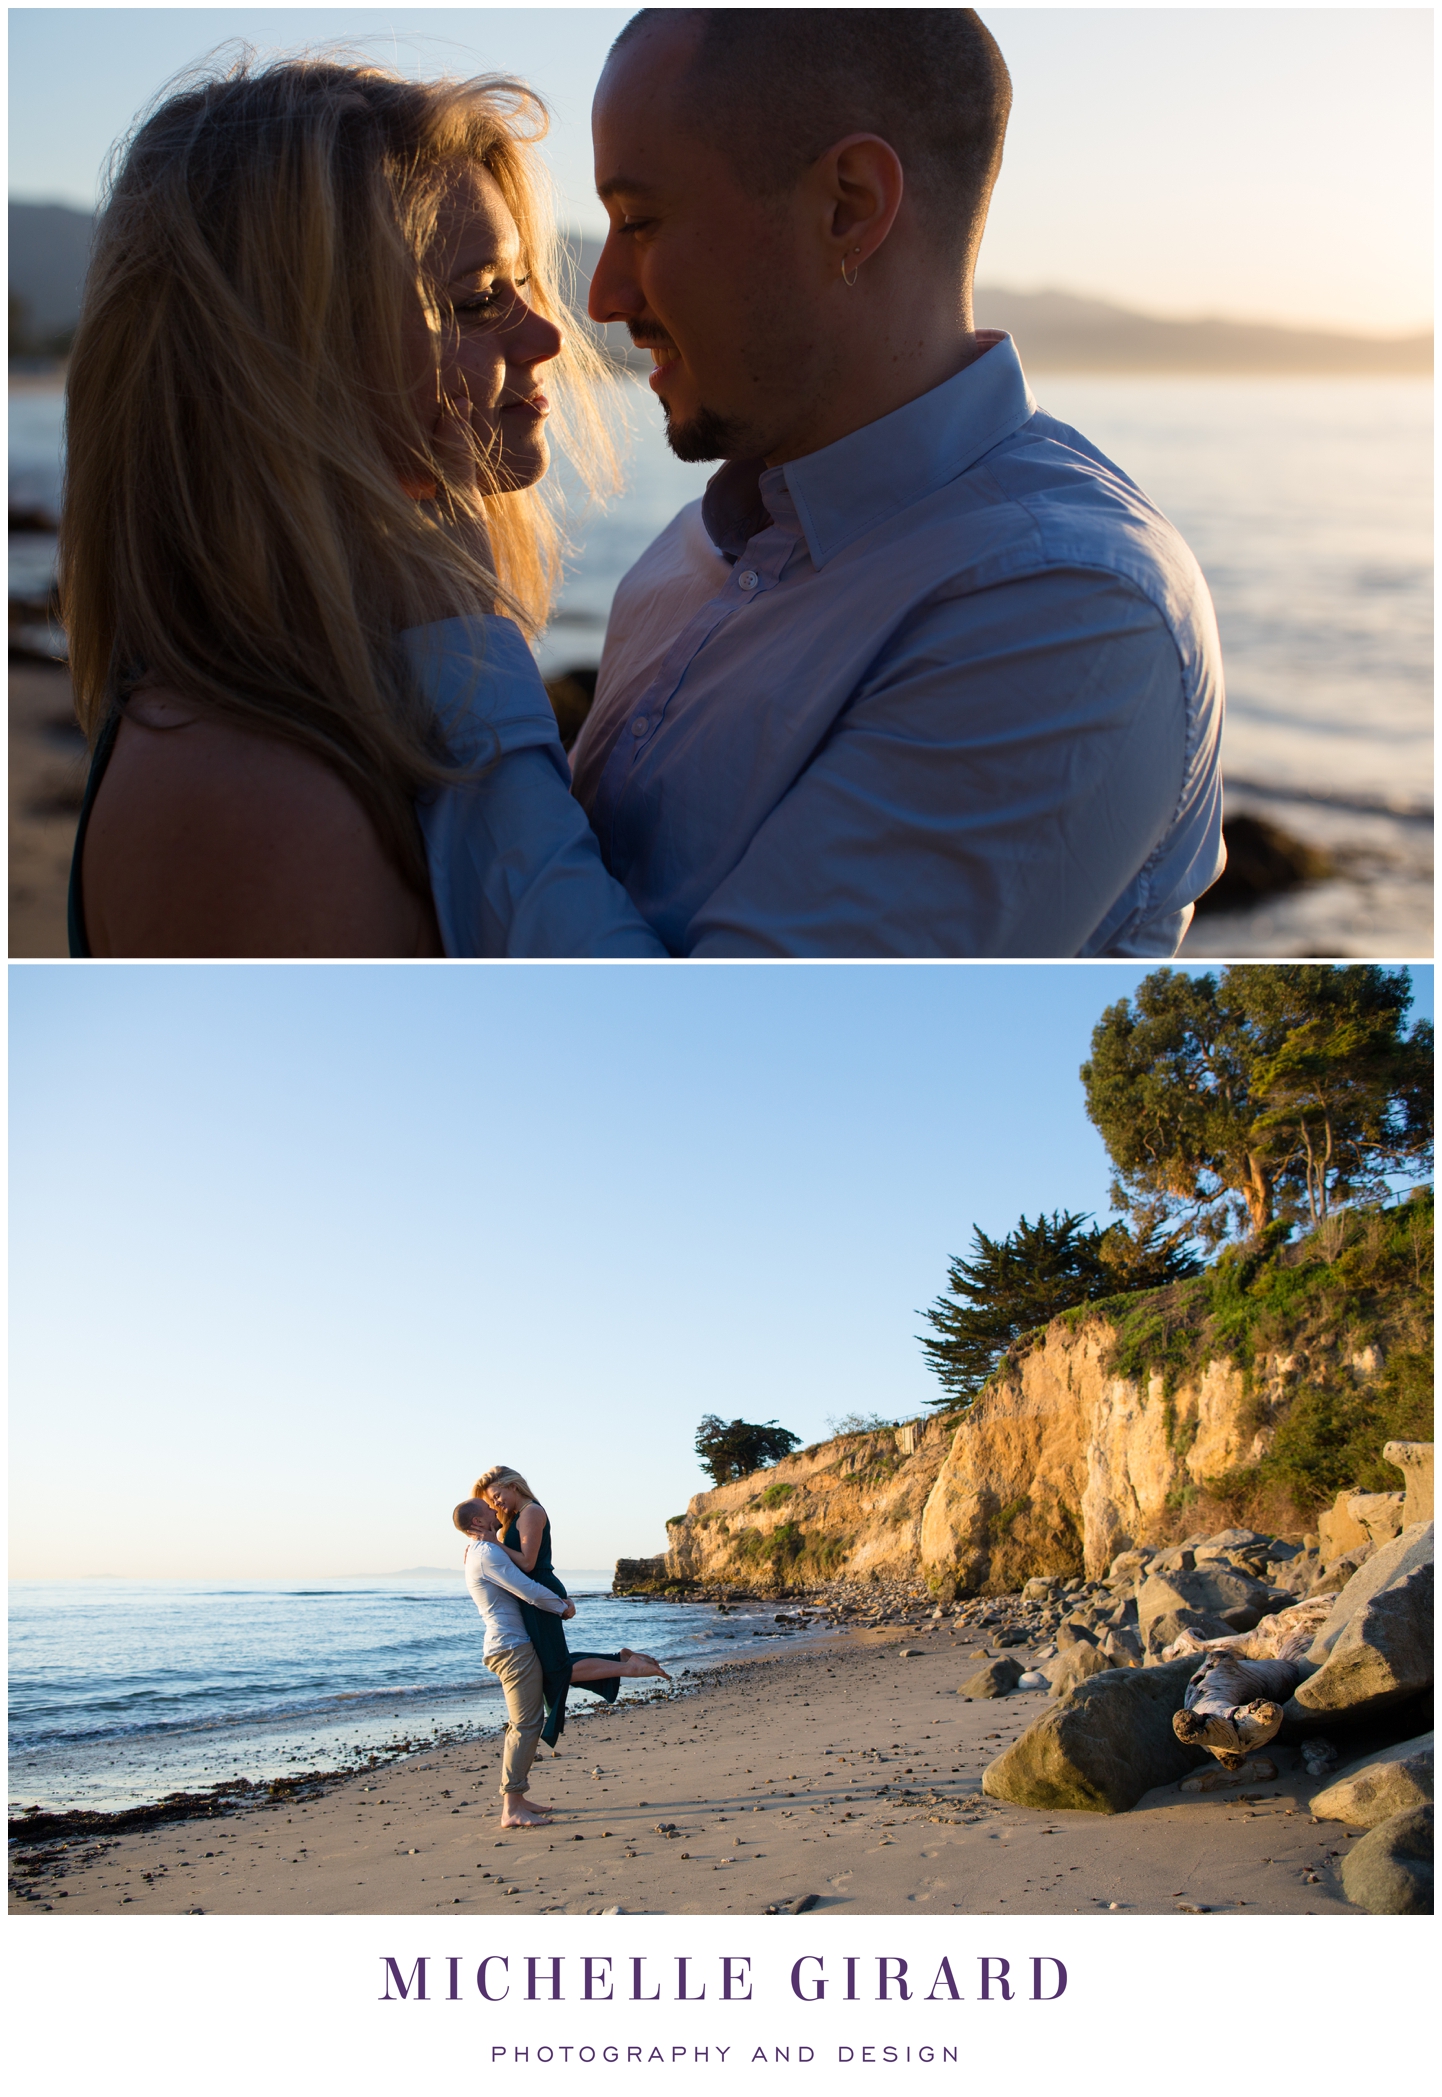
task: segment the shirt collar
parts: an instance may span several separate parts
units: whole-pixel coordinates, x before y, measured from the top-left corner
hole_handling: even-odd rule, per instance
[[[786,518],[793,507],[814,564],[819,568],[854,538],[960,476],[997,443],[1020,428],[1037,410],[1011,337],[994,331],[978,331],[978,340],[989,344],[986,352],[940,386],[824,448],[777,468],[765,469],[756,461],[727,461],[708,484],[702,507],[703,524],[717,549],[736,557],[770,519]]]

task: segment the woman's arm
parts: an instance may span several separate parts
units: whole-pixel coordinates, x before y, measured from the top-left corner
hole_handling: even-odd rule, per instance
[[[516,1521],[521,1548],[514,1549],[498,1542],[499,1546],[523,1572],[531,1573],[535,1566],[544,1534],[547,1517],[539,1503],[532,1501],[523,1508]]]

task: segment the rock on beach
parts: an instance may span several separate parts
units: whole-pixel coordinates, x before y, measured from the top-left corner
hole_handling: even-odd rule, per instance
[[[1430,1687],[1433,1679],[1432,1629],[1434,1572],[1432,1524],[1409,1530],[1374,1554],[1346,1585],[1307,1653],[1317,1670],[1301,1682],[1285,1708],[1288,1719],[1305,1728],[1338,1721],[1363,1719],[1405,1701]]]
[[[1433,1801],[1433,1735],[1428,1733],[1358,1762],[1342,1772],[1310,1801],[1311,1811],[1318,1820],[1335,1820],[1353,1826],[1372,1828],[1400,1813]]]
[[[1254,1628],[1263,1616],[1283,1607],[1287,1598],[1226,1564],[1208,1564],[1159,1572],[1153,1571],[1142,1581],[1137,1597],[1139,1628],[1145,1643],[1153,1621],[1174,1612],[1197,1612],[1225,1622],[1222,1634]]]
[[[1149,1668],[1106,1670],[1074,1687],[986,1768],[981,1785],[985,1795],[1044,1810],[1079,1810],[1111,1814],[1127,1811],[1153,1787],[1174,1783],[1208,1760],[1205,1751],[1178,1742],[1170,1726],[1197,1663],[1194,1655]]]
[[[971,1699],[988,1699],[1007,1695],[1014,1689],[1025,1671],[1020,1663],[1008,1657],[994,1660],[960,1686],[958,1694]]]
[[[1080,1642],[1067,1648],[1047,1670],[1051,1696],[1057,1698],[1068,1693],[1089,1678],[1116,1670],[1118,1664],[1103,1654],[1096,1645]]]
[[[1431,1914],[1433,1910],[1433,1805],[1427,1804],[1396,1814],[1371,1830],[1344,1858],[1341,1874],[1343,1889],[1349,1901],[1373,1914]]]

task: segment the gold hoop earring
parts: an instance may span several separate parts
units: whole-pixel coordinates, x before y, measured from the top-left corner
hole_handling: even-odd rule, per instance
[[[845,259],[843,259],[842,266],[843,281],[850,287],[855,285],[859,272],[859,265],[855,266],[849,276],[847,273]],[[854,255],[859,255],[861,251],[859,247],[849,251]]]

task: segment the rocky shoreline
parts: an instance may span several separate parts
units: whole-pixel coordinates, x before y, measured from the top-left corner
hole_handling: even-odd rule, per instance
[[[1044,1691],[1050,1707],[986,1767],[983,1794],[1036,1811],[1128,1812],[1160,1786],[1246,1798],[1276,1780],[1283,1749],[1312,1783],[1328,1780],[1312,1803],[1314,1816],[1368,1831],[1348,1862],[1348,1898],[1373,1913],[1432,1912],[1433,1539],[1431,1445],[1392,1443],[1386,1456],[1407,1478],[1407,1492],[1340,1495],[1315,1532],[1296,1540],[1243,1528],[1190,1536],[1171,1548],[1120,1551],[1101,1577],[1034,1575],[1013,1593],[942,1602],[920,1580],[836,1579],[810,1588],[774,1619],[781,1626],[971,1635],[985,1640],[957,1694],[977,1703]],[[1296,1650],[1286,1701],[1246,1720],[1256,1738],[1235,1753],[1200,1745],[1177,1722],[1207,1656],[1248,1660]],[[669,1601],[689,1594],[718,1606],[757,1598],[738,1589],[700,1583],[666,1587]],[[620,1561],[616,1580],[655,1578],[664,1561]],[[923,1657],[926,1648],[901,1647],[902,1657]]]

